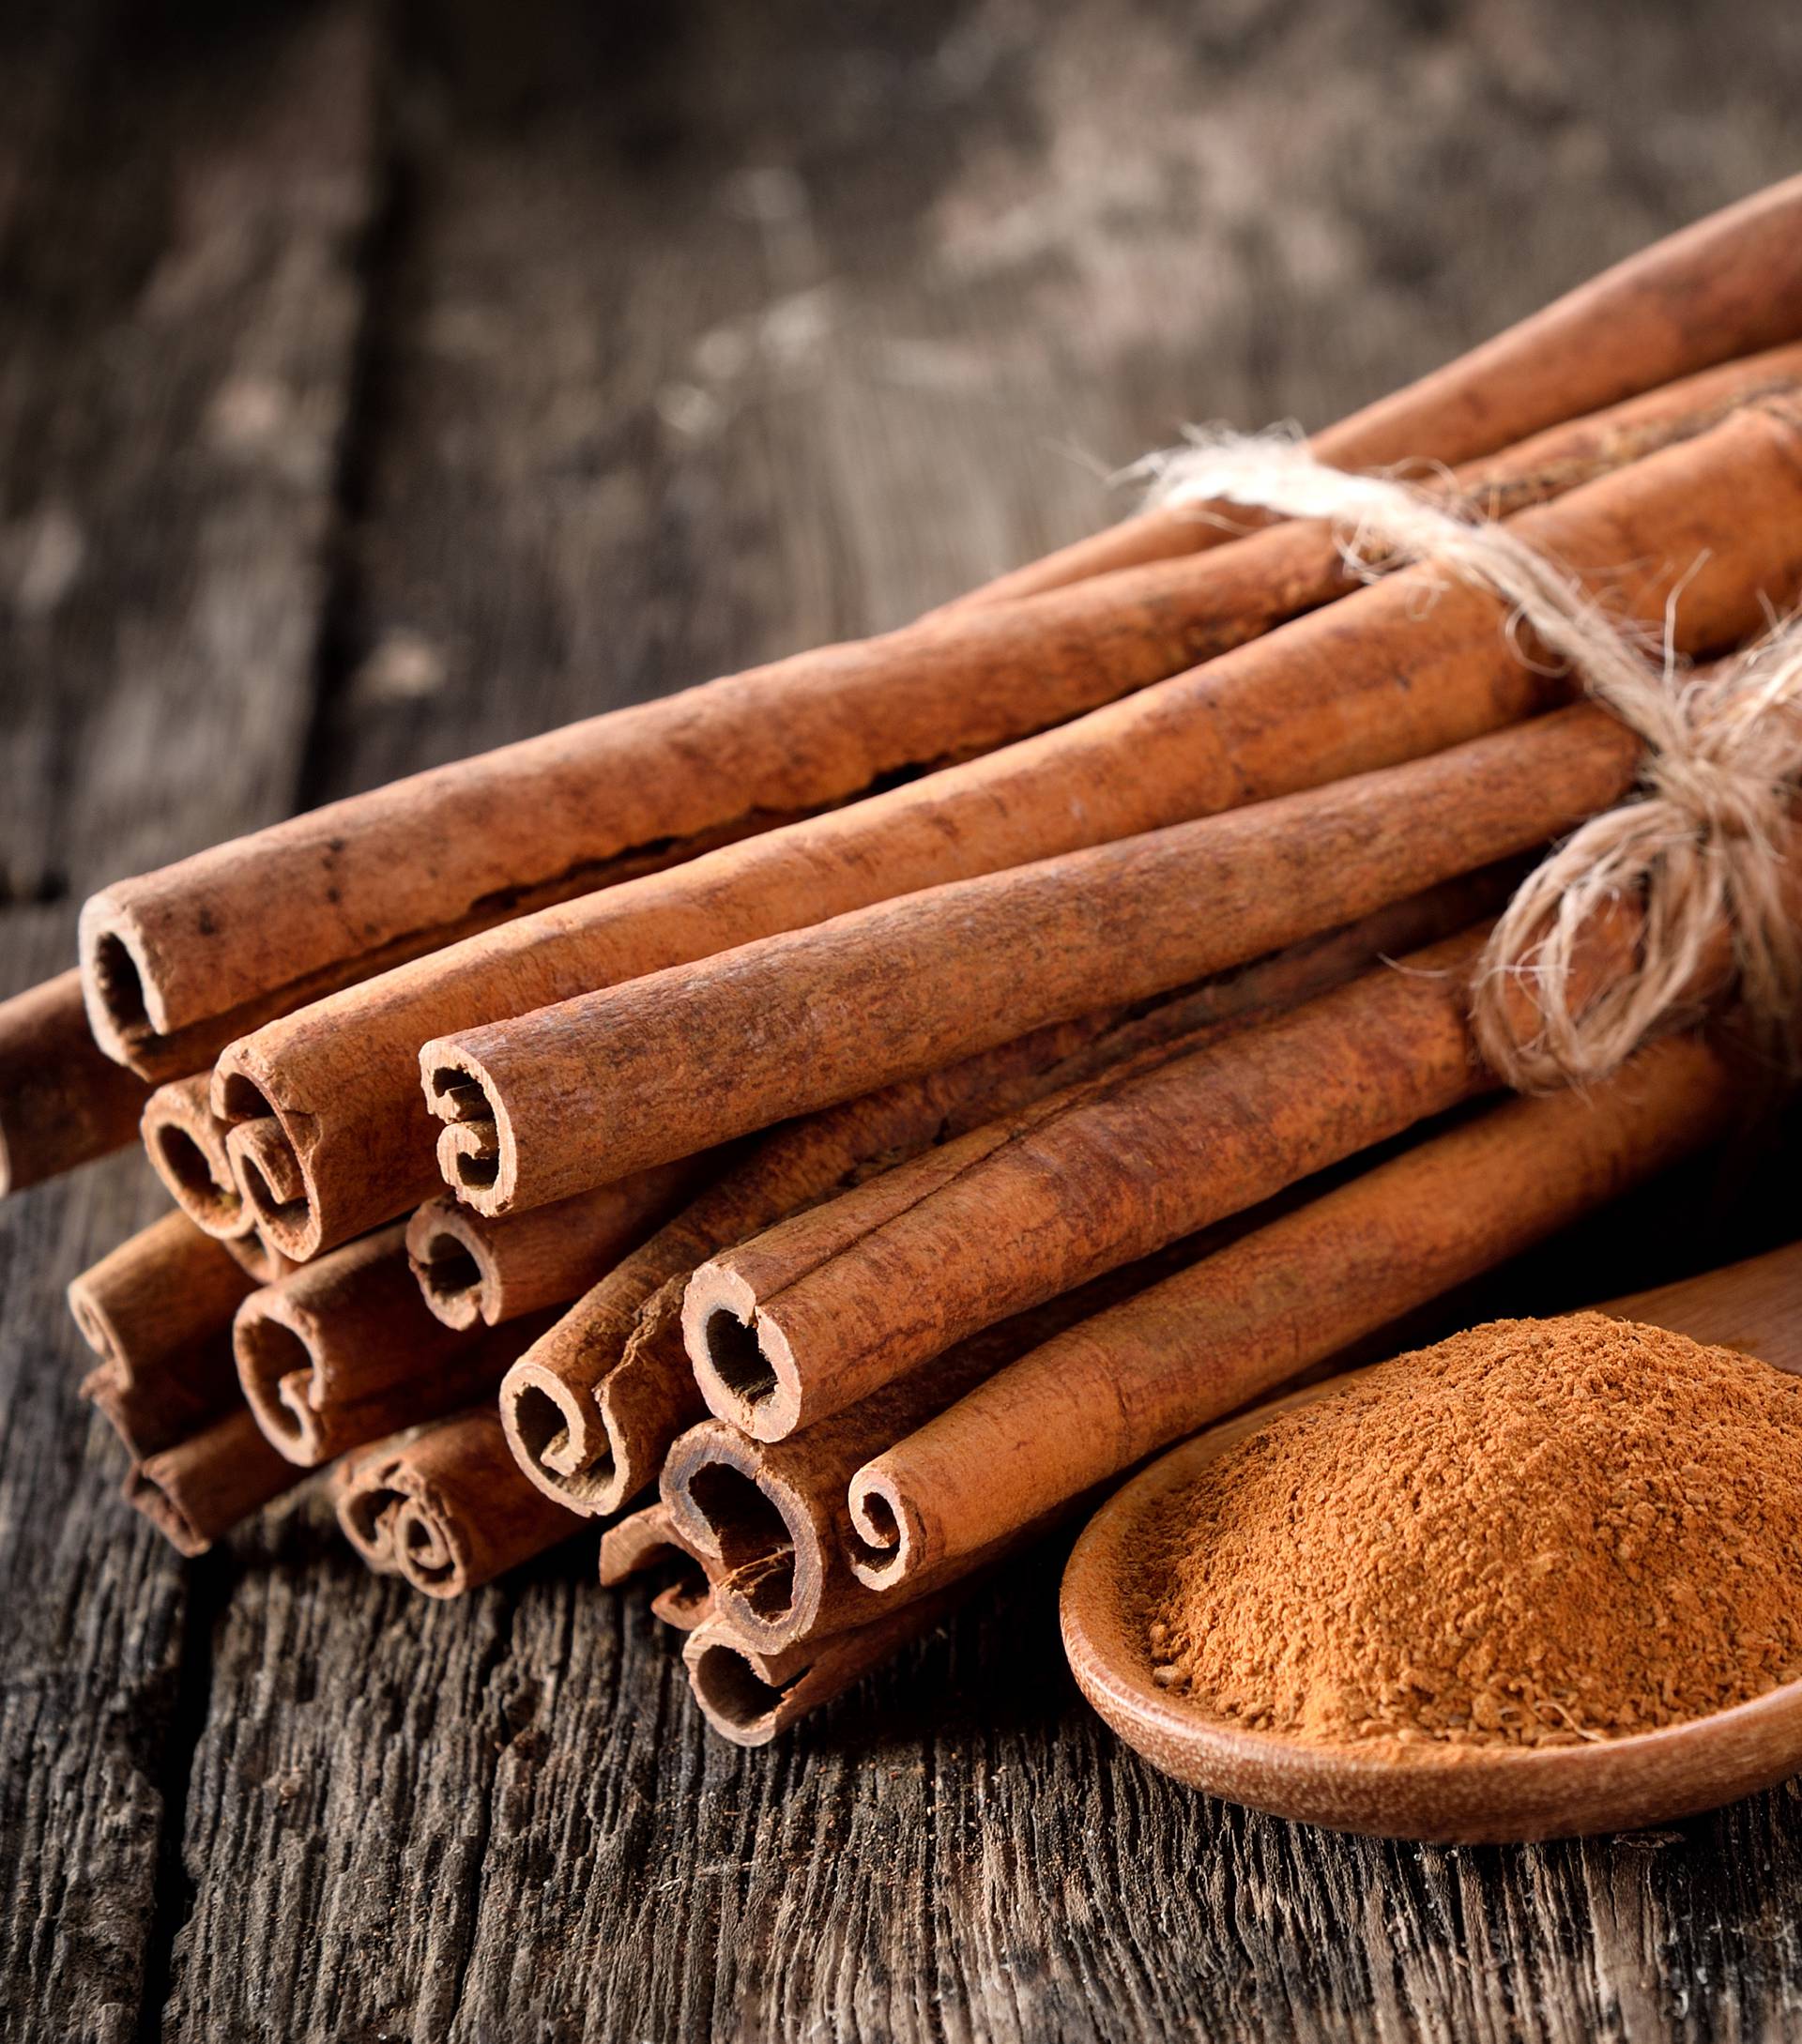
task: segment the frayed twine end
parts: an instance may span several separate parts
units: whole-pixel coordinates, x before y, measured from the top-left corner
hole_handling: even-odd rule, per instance
[[[1507,605],[1510,632],[1523,630],[1649,747],[1640,795],[1588,821],[1534,871],[1496,924],[1474,984],[1474,1016],[1481,1053],[1498,1075],[1521,1091],[1602,1079],[1653,1032],[1691,1017],[1731,985],[1768,1052],[1795,1065],[1802,974],[1792,817],[1802,775],[1802,620],[1791,619],[1740,657],[1696,675],[1672,650],[1672,591],[1661,641],[1634,632],[1609,616],[1567,572],[1457,496],[1443,474],[1424,487],[1393,476],[1350,474],[1316,461],[1295,427],[1251,435],[1190,428],[1184,445],[1138,463],[1127,479],[1148,481],[1153,504],[1209,507],[1229,504],[1333,524],[1346,570],[1362,582],[1424,561],[1443,577],[1488,589]],[[1569,989],[1579,983],[1603,989],[1574,1008]]]

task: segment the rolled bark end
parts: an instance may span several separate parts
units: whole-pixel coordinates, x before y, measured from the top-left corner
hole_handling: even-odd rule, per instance
[[[159,1086],[145,1104],[140,1129],[149,1161],[180,1208],[207,1234],[227,1242],[250,1235],[257,1219],[237,1183],[227,1148],[228,1129],[211,1111],[209,1075],[202,1075]]]
[[[673,1529],[718,1564],[711,1572],[715,1610],[747,1644],[762,1651],[779,1651],[807,1634],[819,1615],[825,1572],[819,1536],[803,1500],[742,1441],[705,1426],[682,1437],[671,1450],[664,1471],[663,1494]]]
[[[408,1225],[405,1241],[407,1258],[428,1308],[442,1323],[460,1330],[474,1326],[479,1319],[493,1326],[498,1319],[497,1278],[491,1245],[449,1202],[435,1200],[419,1209]]]
[[[618,1475],[610,1436],[592,1401],[544,1365],[527,1357],[515,1363],[502,1379],[498,1404],[506,1438],[523,1472],[537,1487],[564,1506],[588,1516],[600,1516],[619,1508]]]
[[[599,1580],[603,1587],[614,1587],[639,1574],[649,1574],[661,1579],[649,1608],[657,1618],[684,1632],[694,1631],[712,1614],[711,1587],[707,1565],[676,1530],[666,1508],[660,1501],[620,1519],[602,1535],[599,1555]]]
[[[282,1125],[272,1114],[263,1113],[232,1126],[226,1146],[236,1181],[259,1229],[272,1246],[296,1262],[309,1261],[322,1247],[323,1232],[300,1160]]]
[[[401,1572],[412,1587],[425,1594],[442,1598],[456,1597],[468,1588],[468,1568],[452,1523],[432,1513],[421,1499],[408,1499],[398,1515],[395,1548]]]
[[[509,1210],[517,1187],[517,1158],[511,1125],[489,1080],[472,1054],[446,1044],[427,1044],[420,1052],[420,1069],[428,1107],[447,1125],[435,1147],[440,1169],[447,1184],[477,1213],[496,1217]]]
[[[922,1566],[925,1530],[893,1479],[877,1465],[869,1465],[854,1473],[848,1487],[848,1510],[855,1534],[847,1554],[853,1574],[862,1584],[878,1591],[896,1585]]]
[[[761,1746],[803,1716],[837,1697],[904,1645],[930,1630],[968,1593],[974,1577],[872,1623],[775,1653],[761,1651],[746,1641],[729,1623],[715,1615],[690,1634],[682,1648],[692,1690],[710,1725],[741,1746]]]
[[[187,1558],[203,1554],[222,1533],[300,1481],[300,1472],[277,1454],[260,1433],[251,1415],[241,1411],[229,1415],[176,1446],[135,1462],[123,1482],[121,1494]]]
[[[131,1065],[135,1050],[166,1031],[167,1018],[142,936],[121,906],[104,892],[87,900],[81,914],[78,945],[84,1000],[91,1032],[97,1045],[117,1063]]]
[[[160,1482],[155,1458],[148,1462],[132,1466],[122,1482],[120,1493],[127,1502],[145,1518],[186,1559],[194,1559],[209,1550],[215,1538],[189,1512],[179,1487]]]
[[[800,1380],[790,1345],[769,1313],[757,1308],[754,1289],[742,1276],[716,1262],[701,1264],[689,1281],[682,1310],[683,1338],[702,1397],[712,1413],[763,1442],[782,1440],[802,1424]]]
[[[72,1279],[66,1293],[73,1319],[99,1361],[81,1384],[81,1394],[110,1419],[136,1462],[171,1448],[240,1404],[228,1332],[235,1311],[253,1287],[223,1244],[201,1233],[185,1215],[171,1211]]]
[[[108,1314],[88,1286],[88,1274],[84,1273],[68,1285],[66,1295],[70,1313],[84,1340],[103,1365],[114,1370],[125,1369],[127,1362],[120,1340]],[[84,1385],[84,1396],[90,1396]]]
[[[342,1529],[372,1568],[400,1577],[424,1595],[446,1599],[464,1596],[578,1532],[581,1522],[534,1491],[515,1466],[492,1402],[485,1398],[440,1420],[405,1428],[361,1452],[352,1450],[337,1467],[332,1482],[334,1506]]]
[[[233,1180],[229,1186],[220,1185],[209,1167],[209,1161],[191,1133],[172,1120],[153,1127],[146,1121],[145,1138],[151,1164],[184,1211],[206,1231],[221,1239],[239,1238],[254,1226],[254,1218]]]
[[[650,1600],[651,1614],[677,1630],[691,1633],[711,1617],[713,1607],[711,1589],[702,1565],[683,1549],[672,1548],[665,1566],[670,1578]]]
[[[369,1568],[374,1573],[389,1574],[397,1572],[393,1553],[393,1523],[396,1494],[384,1488],[359,1489],[349,1484],[337,1489],[336,1512],[341,1531]]]
[[[425,1594],[447,1599],[463,1594],[469,1586],[468,1561],[450,1516],[434,1511],[428,1501],[400,1487],[382,1484],[378,1474],[363,1487],[347,1487],[338,1500],[339,1525],[371,1568],[382,1573],[401,1575],[412,1587]]]
[[[371,1490],[357,1501],[375,1515],[389,1515],[391,1566],[425,1596],[461,1596],[468,1586],[468,1559],[463,1554],[452,1522],[433,1512],[423,1498],[411,1498],[394,1490]]]
[[[758,1658],[752,1651],[714,1632],[710,1624],[691,1633],[684,1651],[692,1692],[708,1722],[728,1740],[750,1748],[770,1743],[787,1721],[783,1712],[793,1685],[771,1683],[758,1668]]]
[[[319,1364],[303,1328],[286,1317],[286,1304],[278,1292],[272,1289],[252,1294],[239,1309],[232,1330],[240,1384],[251,1411],[267,1441],[289,1460],[303,1468],[316,1467],[334,1452],[324,1438],[313,1394]]]

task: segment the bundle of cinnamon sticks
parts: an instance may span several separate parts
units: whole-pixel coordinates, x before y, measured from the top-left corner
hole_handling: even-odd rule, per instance
[[[317,1470],[358,1551],[433,1596],[462,1594],[603,1518],[602,1582],[650,1571],[708,1719],[744,1744],[768,1739],[939,1619],[985,1569],[1142,1458],[1560,1228],[1717,1135],[1733,1112],[1734,1082],[1700,1020],[1732,957],[1727,936],[1661,1036],[1595,1090],[1501,1098],[1474,1041],[1469,989],[1487,927],[1548,844],[1632,792],[1642,744],[1535,648],[1496,596],[1418,565],[1366,585],[1323,523],[1152,510],[884,637],[820,649],[377,789],[103,890],[83,911],[80,969],[0,1007],[0,1185],[22,1187],[141,1136],[177,1209],[73,1281],[69,1303],[98,1362],[83,1387],[125,1442],[128,1496],[188,1554]],[[1336,466],[1415,464],[1566,569],[1611,613],[1699,660],[1727,655],[1802,598],[1802,180],[1792,180],[1661,244],[1312,443]],[[1579,999],[1607,991],[1641,940],[1627,903],[1582,948]]]

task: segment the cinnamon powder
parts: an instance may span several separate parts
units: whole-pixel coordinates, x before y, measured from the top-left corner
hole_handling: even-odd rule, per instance
[[[1496,1321],[1392,1362],[1274,1422],[1221,1457],[1174,1502],[1148,1635],[1156,1678],[1174,1697],[1247,1728],[1324,1742],[1394,1740],[1534,1747],[1642,1732],[1740,1703],[1802,1672],[1802,1382],[1752,1359],[1653,1328],[1586,1313],[1557,1319]]]

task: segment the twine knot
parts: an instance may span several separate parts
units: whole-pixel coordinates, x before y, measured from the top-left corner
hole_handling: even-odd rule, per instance
[[[1684,1018],[1730,982],[1768,1048],[1796,1059],[1795,1015],[1802,999],[1802,933],[1790,862],[1802,770],[1802,620],[1794,620],[1732,660],[1694,672],[1672,649],[1670,624],[1657,641],[1608,616],[1569,572],[1456,495],[1443,470],[1429,490],[1391,476],[1348,474],[1316,461],[1292,427],[1253,435],[1190,428],[1185,446],[1148,457],[1128,474],[1150,480],[1154,503],[1204,507],[1227,502],[1332,523],[1347,572],[1363,582],[1423,561],[1445,578],[1489,589],[1506,605],[1510,632],[1525,633],[1647,744],[1639,794],[1583,824],[1528,876],[1495,925],[1473,986],[1477,1044],[1493,1071],[1519,1091],[1597,1080],[1617,1067],[1653,1031]],[[1612,945],[1624,954],[1588,999],[1572,1008],[1573,966]]]

